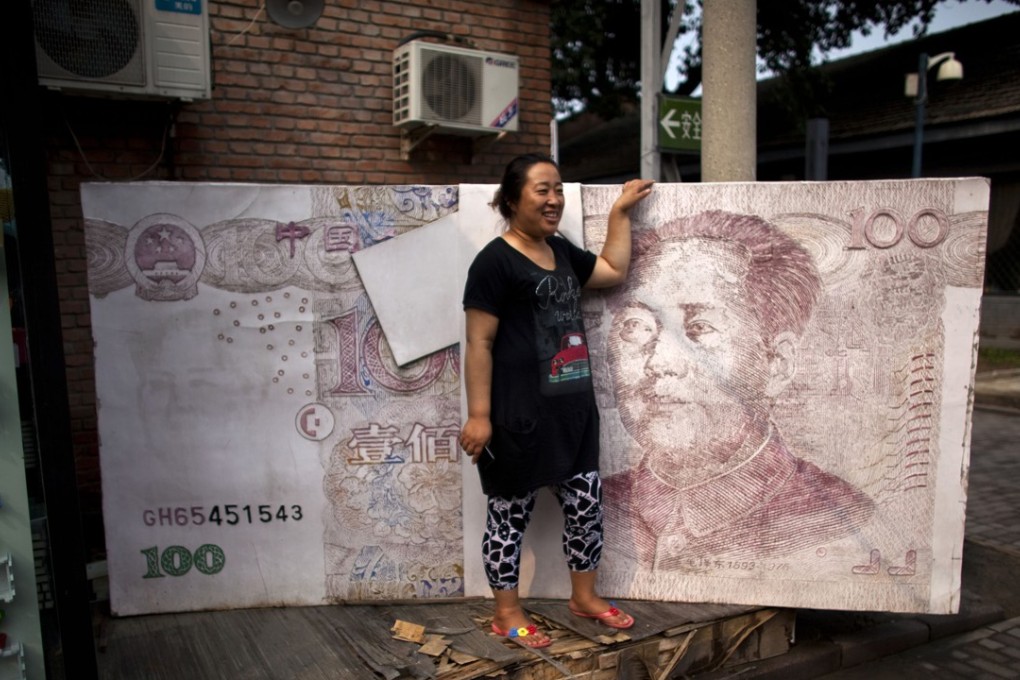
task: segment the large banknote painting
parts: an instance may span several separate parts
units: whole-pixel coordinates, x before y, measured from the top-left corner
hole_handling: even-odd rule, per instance
[[[112,607],[119,614],[238,607],[314,604],[345,600],[445,597],[463,592],[460,452],[455,443],[459,425],[459,362],[456,345],[399,368],[394,362],[351,255],[456,212],[457,187],[305,187],[143,183],[83,186],[101,448],[101,465]]]
[[[283,187],[148,183],[83,187],[99,405],[104,500],[113,605],[118,613],[488,594],[478,553],[484,502],[475,470],[456,447],[460,417],[460,299],[467,262],[500,228],[488,204],[492,187]],[[988,198],[984,179],[856,183],[660,185],[634,213],[634,260],[627,284],[582,298],[592,367],[601,414],[606,543],[600,577],[602,591],[615,598],[945,613],[958,607],[972,388]],[[529,596],[566,597],[569,591],[559,543],[559,514],[551,495],[542,499],[527,540],[522,589]],[[571,189],[568,237],[598,251],[617,186],[584,186]]]
[[[975,357],[987,204],[987,184],[970,181],[660,187],[636,229],[632,272],[625,286],[588,299],[589,332],[601,388],[607,545],[603,587],[620,596],[849,608],[946,611],[953,608],[959,585],[973,361]],[[586,237],[597,244],[614,191],[594,188],[585,192]]]

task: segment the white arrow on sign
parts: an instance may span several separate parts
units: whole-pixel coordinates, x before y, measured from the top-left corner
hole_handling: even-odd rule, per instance
[[[681,122],[672,120],[673,115],[676,110],[674,109],[669,109],[664,117],[660,120],[660,124],[669,136],[672,139],[676,139],[676,136],[671,128],[678,128],[681,126]]]

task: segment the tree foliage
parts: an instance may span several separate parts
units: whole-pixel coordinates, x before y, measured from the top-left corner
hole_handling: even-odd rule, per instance
[[[552,3],[553,99],[559,113],[582,107],[607,119],[618,116],[625,105],[638,101],[640,79],[641,0],[558,0]],[[988,0],[757,0],[757,52],[766,69],[794,80],[805,81],[818,56],[850,46],[852,34],[858,31],[865,35],[881,29],[888,38],[911,26],[915,36],[924,35],[938,7],[946,3],[992,2]],[[659,0],[665,28],[670,12],[682,12],[679,36],[700,34],[701,0]],[[679,69],[683,90],[690,92],[699,84],[701,71],[700,40],[696,40],[685,50]],[[1020,5],[1020,0],[1007,0],[1011,4]]]
[[[634,100],[640,87],[640,0],[565,0],[552,3],[553,98],[563,108],[570,102],[580,102],[587,110],[606,115],[617,114],[625,102]]]

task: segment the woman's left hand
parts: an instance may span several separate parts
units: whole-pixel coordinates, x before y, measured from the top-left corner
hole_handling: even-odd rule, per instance
[[[624,184],[620,195],[614,203],[614,207],[625,212],[629,211],[636,203],[648,196],[651,192],[654,184],[654,180],[640,179],[634,179],[628,181]]]

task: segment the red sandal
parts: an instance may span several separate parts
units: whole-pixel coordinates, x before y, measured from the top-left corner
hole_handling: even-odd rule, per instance
[[[594,619],[606,626],[616,629],[627,629],[633,626],[635,622],[634,618],[618,609],[613,603],[609,603],[613,605],[607,610],[599,614],[590,614],[568,607],[569,611],[574,615],[583,618]],[[625,618],[622,623],[615,623],[608,621],[608,619],[621,616]]]

